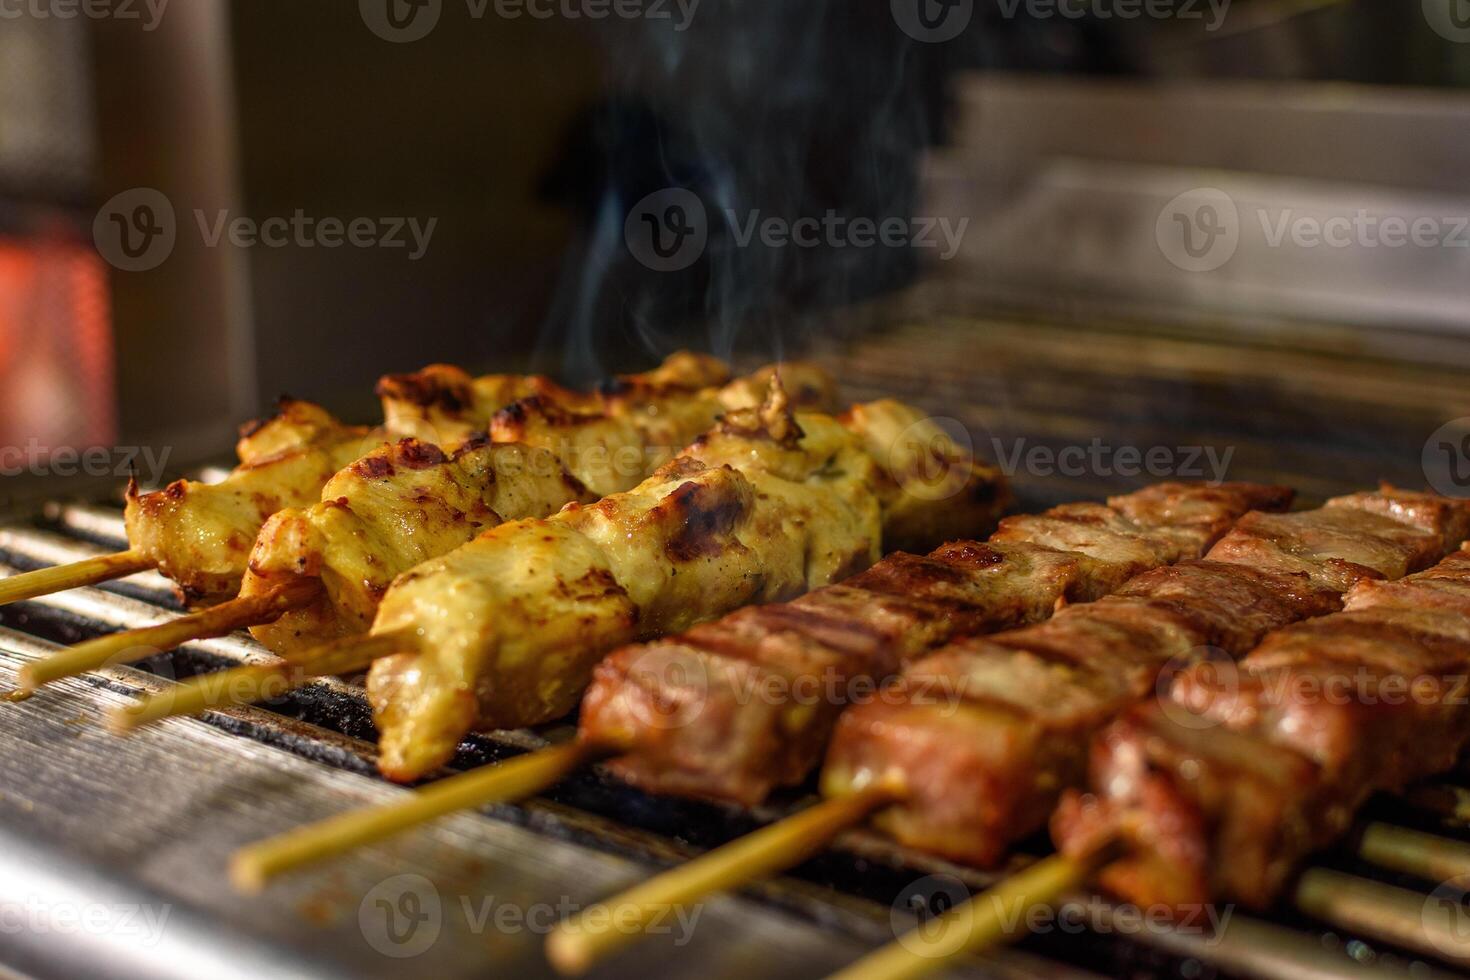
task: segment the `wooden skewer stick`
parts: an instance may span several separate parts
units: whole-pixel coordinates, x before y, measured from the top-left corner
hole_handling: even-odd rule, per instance
[[[352,673],[369,667],[375,659],[413,648],[413,641],[400,633],[348,636],[298,657],[273,664],[247,665],[195,677],[126,706],[113,709],[109,715],[109,726],[120,735],[168,717],[199,714],[212,708],[253,703],[283,696],[315,677]]]
[[[848,795],[832,798],[653,878],[581,914],[563,921],[546,939],[547,956],[555,968],[565,974],[579,974],[642,934],[652,920],[678,905],[696,903],[712,893],[728,890],[769,876],[795,865],[824,846],[842,831],[861,822],[871,812],[894,801],[899,795],[892,786],[877,784]]]
[[[154,626],[111,634],[72,647],[21,669],[18,679],[21,690],[31,691],[48,682],[113,665],[134,662],[191,641],[225,635],[239,628],[269,623],[290,611],[308,604],[321,593],[320,580],[304,578],[294,578],[258,596],[237,598],[194,614],[182,616]]]
[[[128,550],[57,566],[44,568],[11,576],[0,580],[0,605],[34,598],[69,589],[97,584],[154,568],[154,562],[138,551]]]
[[[1116,844],[1108,841],[1084,857],[1056,855],[1031,866],[835,975],[833,980],[915,980],[958,956],[978,953],[1021,937],[1027,912],[1036,905],[1053,904],[1062,896],[1074,891],[1116,855]],[[1470,962],[1470,944],[1456,929],[1455,912],[1434,919],[1423,895],[1334,871],[1312,867],[1300,877],[1290,899],[1302,911],[1333,926],[1455,962]],[[1440,865],[1422,863],[1436,852],[1425,843],[1455,844],[1415,832],[1374,824],[1365,829],[1361,837],[1374,842],[1359,855],[1378,854],[1389,867],[1404,867],[1398,856],[1407,848],[1415,874],[1451,872],[1460,867],[1456,860]]]
[[[963,902],[833,976],[835,980],[912,980],[943,967],[958,956],[974,954],[1023,937],[1027,913],[1037,905],[1052,905],[1081,886],[1091,875],[1114,855],[1112,842],[1106,842],[1084,856],[1058,855],[1043,859],[968,901]]]
[[[191,615],[180,616],[154,626],[119,632],[77,645],[22,669],[19,676],[21,690],[32,690],[48,682],[112,665],[133,662],[191,641],[225,635],[237,629],[271,622],[290,611],[308,604],[321,594],[321,583],[316,579],[294,578],[257,596],[238,598]]]
[[[570,772],[608,751],[603,748],[578,740],[435,782],[413,793],[405,800],[343,814],[245,847],[236,852],[230,864],[231,880],[240,891],[258,892],[273,877],[399,833],[452,812],[500,801],[526,798],[559,781]]]

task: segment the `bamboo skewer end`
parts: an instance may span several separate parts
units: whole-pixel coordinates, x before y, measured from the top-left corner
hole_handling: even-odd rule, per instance
[[[19,682],[23,690],[32,690],[46,683],[105,667],[134,662],[192,641],[225,635],[238,629],[273,621],[288,612],[307,605],[321,594],[322,586],[318,579],[294,578],[259,595],[235,599],[190,615],[179,616],[153,626],[113,633],[71,647],[27,666],[20,673]]]
[[[40,687],[42,682],[37,673],[35,664],[28,664],[21,667],[17,673],[17,693],[24,695],[31,695]]]
[[[679,906],[698,903],[713,893],[731,890],[783,871],[821,849],[841,832],[902,797],[901,787],[885,783],[876,783],[849,795],[833,797],[635,886],[597,906],[599,914],[590,919],[586,911],[561,922],[546,939],[546,952],[554,967],[566,974],[582,973],[623,946],[638,939],[654,919]]]
[[[836,974],[833,980],[915,980],[943,967],[958,957],[977,954],[1020,938],[1013,925],[1024,920],[1027,911],[1038,905],[1054,905],[1061,897],[1075,890],[1117,854],[1117,840],[1100,840],[1094,850],[1082,855],[1055,855],[1038,862],[910,932]]]
[[[242,894],[256,895],[263,891],[268,881],[268,874],[250,854],[242,851],[233,855],[229,863],[228,873],[232,886]]]
[[[575,741],[523,755],[499,764],[459,774],[431,784],[389,804],[352,811],[249,845],[237,852],[231,864],[231,877],[243,890],[258,889],[272,877],[384,839],[451,813],[494,803],[524,799],[560,781],[566,774],[611,750],[589,742]]]
[[[43,568],[10,576],[0,580],[0,605],[36,598],[57,592],[101,583],[154,568],[154,562],[138,551],[131,550],[99,556],[63,565]]]
[[[587,972],[596,962],[588,945],[581,941],[581,933],[576,926],[564,923],[547,937],[545,951],[548,961],[557,972],[564,976],[578,976]]]

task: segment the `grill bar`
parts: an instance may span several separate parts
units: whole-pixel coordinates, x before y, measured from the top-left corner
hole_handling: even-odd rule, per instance
[[[547,841],[573,841],[639,864],[678,862],[698,851],[677,838],[713,845],[753,824],[778,819],[803,801],[787,798],[749,814],[644,796],[594,771],[572,780],[549,801],[494,808],[488,812]],[[1093,947],[1102,946],[1109,961],[1128,964],[1137,972],[1173,973],[1167,964],[1198,959],[1229,975],[1269,977],[1426,977],[1435,972],[1425,965],[1356,942],[1234,914],[1220,937],[1152,929],[1119,939],[1066,937],[1072,953],[1081,942],[1081,962],[1097,962]],[[793,922],[833,927],[851,941],[872,944],[890,939],[893,927],[886,906],[895,892],[920,875],[947,875],[974,893],[994,882],[995,876],[928,858],[862,830],[845,834],[827,854],[792,876],[748,891],[769,914],[789,913]],[[364,691],[357,683],[330,678],[316,681],[269,709],[249,708],[212,712],[202,721],[170,722],[167,729],[195,740],[201,731],[228,732],[241,752],[263,745],[284,749],[324,772],[370,773],[372,747],[352,736],[370,735]],[[171,586],[152,572],[104,587],[72,590],[23,605],[30,628],[54,619],[77,637],[153,623],[176,613],[161,604],[171,601]],[[151,690],[204,666],[269,662],[272,655],[246,636],[192,642],[175,656],[154,658],[147,666],[162,678],[125,667],[66,683],[96,691]],[[0,548],[17,566],[69,561],[99,552],[98,546],[49,529],[23,525],[0,528]],[[506,752],[537,748],[570,736],[566,725],[548,729],[475,735],[463,748],[457,764],[466,765],[504,757]],[[995,960],[1004,975],[1055,976],[1065,965],[1043,957],[1060,937],[1047,935]],[[116,510],[93,505],[58,523],[61,508],[51,510],[51,521],[80,535],[121,526]],[[1071,905],[1105,934],[1128,934],[1129,915],[1100,900],[1078,898]],[[26,634],[3,630],[0,645],[23,659],[38,657],[55,647]],[[133,740],[118,741],[100,733],[99,754],[132,752]],[[189,781],[187,769],[166,763],[158,778]],[[326,872],[329,878],[359,860],[356,856]],[[44,709],[48,695],[44,693],[24,709]],[[270,821],[283,827],[300,821],[279,819]],[[402,844],[380,849],[391,854]]]
[[[110,543],[120,548],[126,546],[126,529],[120,512],[116,507],[74,502],[50,504],[43,509],[47,520],[64,530],[91,540]]]
[[[480,977],[488,966],[531,978],[550,975],[540,955],[541,918],[561,903],[582,904],[640,872],[630,860],[543,834],[534,821],[554,819],[545,806],[530,812],[527,827],[466,813],[392,848],[367,851],[323,877],[285,883],[264,900],[239,897],[224,884],[223,864],[231,851],[246,841],[344,808],[383,801],[406,791],[338,767],[329,767],[199,721],[178,720],[120,742],[97,724],[106,709],[164,682],[128,668],[117,669],[62,682],[0,713],[0,735],[9,750],[0,759],[0,839],[24,842],[0,852],[0,895],[10,906],[59,920],[103,905],[169,914],[157,943],[110,928],[60,936],[36,929],[21,947],[8,942],[0,956],[39,975],[64,975],[65,962],[88,961],[87,975],[130,976],[182,975],[334,977],[400,975],[406,961],[382,953],[399,951],[374,903],[381,897],[395,908],[406,893],[437,900],[437,939],[407,963],[427,976]],[[695,978],[714,965],[726,975],[750,972],[762,956],[782,957],[808,973],[827,971],[860,950],[858,944],[747,903],[707,908],[689,942],[656,954],[660,975]],[[311,739],[345,759],[366,760],[370,746],[252,709],[230,713],[260,733]],[[9,683],[20,665],[50,652],[52,646],[8,630],[0,631],[0,683]],[[500,905],[521,917],[513,928],[493,916]],[[748,938],[750,945],[725,942],[732,933]],[[583,817],[584,832],[596,830],[595,821]]]

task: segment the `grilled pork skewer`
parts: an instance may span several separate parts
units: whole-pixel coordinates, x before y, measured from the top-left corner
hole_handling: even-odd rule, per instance
[[[1431,721],[1430,738],[1443,735],[1451,714],[1467,715],[1463,707],[1446,709],[1446,697],[1464,692],[1470,656],[1470,554],[1461,551],[1426,572],[1405,576],[1373,575],[1371,565],[1346,592],[1345,610],[1270,632],[1237,666],[1197,664],[1181,672],[1161,702],[1129,705],[1090,740],[1093,794],[1070,788],[1050,819],[1063,854],[1039,864],[945,916],[932,937],[972,936],[948,948],[970,951],[1005,938],[996,913],[1019,915],[1081,885],[1100,866],[1104,887],[1151,909],[1167,905],[1199,909],[1213,898],[1238,898],[1259,909],[1280,892],[1287,869],[1346,830],[1352,814],[1373,789],[1390,788],[1449,765],[1470,733],[1470,718],[1461,722],[1464,736],[1410,747],[1414,735],[1393,725]],[[1346,501],[1396,515],[1425,530],[1434,553],[1441,555],[1470,528],[1470,503],[1387,491]],[[917,977],[945,961],[924,938],[908,937],[842,974],[850,978]],[[1294,693],[1357,668],[1357,692],[1371,697],[1325,704],[1313,694],[1299,701]],[[1397,676],[1411,708],[1405,712],[1375,704]],[[1397,859],[1423,865],[1423,845],[1406,846]],[[1273,688],[1288,695],[1279,704],[1265,694]],[[1375,770],[1382,782],[1362,776]],[[1422,752],[1418,766],[1406,760]]]
[[[1241,521],[1199,562],[1187,562],[1142,576],[1108,599],[1015,634],[950,647],[909,667],[893,695],[844,715],[822,774],[825,795],[840,795],[896,775],[903,781],[902,802],[884,809],[875,823],[905,844],[979,866],[993,866],[1015,841],[1043,827],[1062,790],[1085,779],[1087,737],[1123,710],[1152,694],[1172,667],[1242,656],[1270,630],[1338,609],[1344,592],[1368,577],[1394,579],[1428,566],[1446,552],[1446,538],[1470,531],[1470,506],[1422,494],[1385,491],[1337,498],[1320,510],[1283,515],[1255,514]],[[944,678],[962,695],[959,706],[927,703],[922,691]],[[920,766],[925,751],[942,745],[945,751]]]
[[[1108,597],[1064,610],[1046,622],[981,639],[959,641],[910,664],[882,694],[841,714],[823,771],[822,789],[829,802],[794,819],[812,825],[796,833],[778,824],[640,887],[613,912],[625,924],[638,906],[695,900],[686,883],[735,885],[786,865],[872,812],[876,826],[910,847],[980,865],[994,865],[1012,843],[1041,828],[1062,790],[1084,779],[1087,737],[1124,709],[1150,694],[1172,664],[1186,664],[1212,651],[1239,657],[1270,629],[1339,608],[1342,593],[1364,577],[1394,578],[1422,568],[1446,551],[1445,540],[1470,526],[1470,507],[1425,495],[1386,491],[1339,498],[1320,510],[1284,515],[1252,513],[1236,523],[1205,557],[1145,572]],[[622,936],[582,930],[574,923],[555,935],[550,951],[563,965],[580,966]],[[754,862],[764,840],[788,859]]]
[[[620,392],[618,406],[608,412],[568,412],[537,397],[513,404],[492,419],[493,442],[478,438],[449,456],[433,445],[410,439],[379,447],[331,478],[314,508],[282,510],[265,522],[251,555],[239,598],[189,617],[96,639],[28,666],[20,680],[29,687],[108,664],[136,660],[187,641],[249,625],[264,645],[283,656],[368,630],[382,595],[396,576],[424,560],[447,553],[504,520],[547,516],[571,502],[588,503],[604,494],[633,486],[676,447],[705,430],[722,410],[740,404],[774,369],[768,368],[723,388],[692,392],[640,383],[638,399]],[[794,363],[786,369],[808,397],[827,398],[832,385],[823,371]],[[503,441],[517,435],[525,442]]]
[[[1046,619],[1064,604],[1096,600],[1146,570],[1200,555],[1249,510],[1284,510],[1293,495],[1285,488],[1246,484],[1204,485],[1165,483],[1102,504],[1078,503],[1005,519],[987,542],[961,541],[943,546],[926,557],[896,553],[850,581],[811,593],[788,604],[752,607],[667,640],[620,649],[601,662],[580,711],[579,738],[621,750],[610,765],[617,774],[648,791],[758,805],[778,786],[799,784],[817,767],[849,694],[869,693],[911,661],[959,636],[994,632]],[[747,697],[752,692],[791,692],[789,697]]]
[[[129,485],[124,520],[130,545],[128,551],[0,579],[0,605],[106,581],[154,567],[175,582],[189,605],[204,606],[228,599],[238,593],[252,544],[266,519],[283,508],[311,506],[333,475],[387,438],[431,435],[438,446],[450,452],[471,433],[484,431],[496,410],[525,396],[586,411],[592,402],[606,409],[621,405],[629,395],[645,395],[651,390],[694,390],[726,380],[729,372],[715,359],[680,351],[649,374],[614,381],[611,396],[578,395],[538,376],[492,375],[475,378],[447,365],[434,365],[412,374],[388,376],[378,383],[387,427],[380,429],[346,425],[311,403],[285,399],[273,419],[245,426],[236,450],[241,463],[223,482],[212,484],[180,480],[157,492],[142,494],[134,483]]]
[[[1175,907],[1225,901],[1263,910],[1276,901],[1307,856],[1341,839],[1366,800],[1376,792],[1401,792],[1408,784],[1450,770],[1470,738],[1470,550],[1462,550],[1429,570],[1393,583],[1367,581],[1352,590],[1341,613],[1279,631],[1252,651],[1228,680],[1186,670],[1170,691],[1170,705],[1141,706],[1114,723],[1092,745],[1090,793],[1069,792],[1052,825],[1063,854],[1094,849],[1100,836],[1121,838],[1124,853],[1096,878],[1105,890],[1137,902]]]
[[[981,631],[1046,618],[1067,601],[1091,600],[1144,568],[1201,552],[1251,507],[1283,508],[1292,494],[1281,488],[1237,484],[1219,488],[1166,483],[1102,505],[1074,503],[1040,515],[1008,518],[988,544],[962,541],[939,549],[926,558],[898,552],[841,585],[827,586],[791,603],[751,607],[677,638],[613,653],[598,668],[592,693],[583,698],[583,737],[572,745],[545,750],[496,767],[443,780],[404,804],[346,818],[334,842],[363,841],[455,808],[535,794],[602,750],[617,751],[646,788],[755,802],[780,783],[816,766],[838,704],[735,696],[735,680],[748,680],[759,691],[763,680],[787,680],[790,693],[828,682],[837,693],[892,671],[894,663],[961,632]],[[889,439],[878,419],[896,414],[854,410],[848,420],[880,447]],[[335,827],[327,826],[289,842],[285,854],[312,853],[314,839],[334,837]],[[609,666],[631,653],[652,652],[647,671]],[[691,650],[697,642],[703,659],[665,652]],[[643,772],[669,774],[650,787]]]
[[[846,980],[896,980],[924,975],[959,953],[972,953],[1015,938],[1000,920],[1021,921],[1031,906],[1050,904],[1094,878],[1105,889],[1152,910],[1193,913],[1213,902],[1230,901],[1261,910],[1288,894],[1309,915],[1447,960],[1470,961],[1463,935],[1430,920],[1418,899],[1399,909],[1400,890],[1318,868],[1297,874],[1308,855],[1341,839],[1364,802],[1375,792],[1399,792],[1410,783],[1448,769],[1470,740],[1470,713],[1465,700],[1470,669],[1470,550],[1461,550],[1426,571],[1392,582],[1365,579],[1347,594],[1344,611],[1274,631],[1225,678],[1196,668],[1181,673],[1164,702],[1134,707],[1092,740],[1092,791],[1069,790],[1051,821],[1060,851],[941,917],[921,935],[912,934],[839,974]],[[1367,827],[1360,836],[1359,857],[1431,881],[1441,876],[1455,844],[1412,832]]]

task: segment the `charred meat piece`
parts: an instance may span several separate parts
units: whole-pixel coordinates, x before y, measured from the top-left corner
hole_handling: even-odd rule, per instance
[[[1164,688],[1175,672],[1196,663],[1201,672],[1232,664],[1271,631],[1340,608],[1342,594],[1358,582],[1401,577],[1432,562],[1470,513],[1470,507],[1441,508],[1439,498],[1384,492],[1341,499],[1317,510],[1290,514],[1248,513],[1200,559],[1141,574],[1108,598],[1064,610],[1048,622],[989,638],[958,643],[908,665],[893,688],[842,715],[823,774],[823,792],[837,796],[879,779],[902,788],[901,801],[877,815],[876,824],[906,844],[977,865],[994,865],[1015,841],[1042,828],[1063,791],[1086,782],[1089,739],[1107,724]],[[1408,506],[1387,506],[1389,494]]]
[[[317,600],[251,631],[270,650],[286,655],[369,629],[383,595],[397,576],[424,561],[444,555],[504,521],[548,517],[568,503],[590,503],[607,494],[630,489],[654,471],[674,450],[704,432],[728,405],[736,405],[749,389],[748,378],[726,389],[689,390],[668,380],[672,360],[650,376],[663,380],[633,379],[609,411],[565,409],[540,398],[518,403],[496,417],[514,413],[522,422],[513,434],[497,424],[492,439],[477,439],[450,453],[418,439],[404,439],[368,454],[330,478],[315,506],[278,510],[260,529],[241,588],[242,596],[259,595],[292,579],[315,578],[323,585]],[[792,373],[818,376],[817,368],[792,366]]]
[[[1123,838],[1127,854],[1102,872],[1103,887],[1135,902],[1179,907],[1229,900],[1261,910],[1274,901],[1307,856],[1339,839],[1371,793],[1393,790],[1451,767],[1470,737],[1470,552],[1458,551],[1431,569],[1394,582],[1364,581],[1347,594],[1345,611],[1273,632],[1229,674],[1186,670],[1172,688],[1168,702],[1138,707],[1110,726],[1092,743],[1091,792],[1069,794],[1052,827],[1062,849],[1079,849],[1104,834]],[[1441,542],[1465,535],[1464,521],[1446,520]]]
[[[462,733],[476,727],[514,727],[557,718],[574,708],[598,660],[615,646],[687,628],[747,604],[787,599],[857,573],[878,558],[888,515],[902,509],[909,528],[927,525],[901,481],[886,482],[882,473],[883,434],[893,427],[870,421],[901,410],[900,432],[923,417],[902,406],[873,405],[841,422],[825,415],[792,413],[780,385],[774,385],[763,407],[729,413],[720,424],[638,486],[588,506],[570,507],[543,521],[520,521],[493,529],[447,556],[421,565],[395,583],[380,607],[374,631],[414,637],[412,651],[376,662],[368,681],[382,739],[379,766],[393,779],[412,779],[448,759]],[[949,527],[957,507],[979,526],[993,525],[1000,488],[979,494],[970,483],[996,483],[995,470],[964,460],[964,492],[958,501],[929,501],[936,527]]]
[[[748,608],[670,639],[618,650],[600,664],[579,716],[582,738],[627,749],[611,765],[623,778],[652,791],[757,803],[778,786],[800,782],[818,765],[840,713],[850,702],[872,701],[880,684],[906,664],[956,637],[986,633],[1047,619],[1061,604],[1094,600],[1141,571],[1200,554],[1249,509],[1285,507],[1291,494],[1281,488],[1234,484],[1218,487],[1170,483],[1100,504],[1070,504],[1039,515],[1006,518],[988,542],[955,542],[922,557],[898,552],[854,578],[784,604]]]

